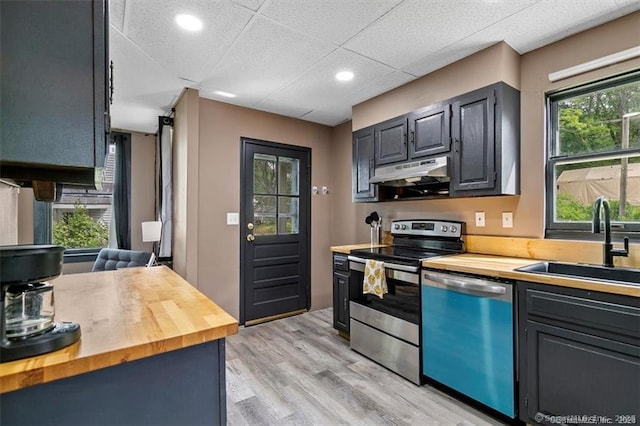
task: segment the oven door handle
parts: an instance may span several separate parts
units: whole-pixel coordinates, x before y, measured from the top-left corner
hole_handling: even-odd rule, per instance
[[[385,262],[384,263],[384,269],[391,269],[396,270],[413,273],[417,273],[419,270],[419,266],[413,266],[403,265]],[[348,261],[352,261],[357,263],[366,264],[368,259],[358,257],[350,255],[348,257]]]
[[[446,288],[455,291],[482,296],[484,295],[492,297],[507,295],[509,289],[504,285],[487,280],[477,279],[469,277],[459,277],[452,275],[427,271],[423,271],[423,277],[422,284],[434,287]]]

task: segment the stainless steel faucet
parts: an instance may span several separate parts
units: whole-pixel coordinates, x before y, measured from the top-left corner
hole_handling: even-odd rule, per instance
[[[603,256],[603,266],[608,267],[613,267],[613,257],[615,256],[628,257],[629,249],[629,241],[628,237],[624,237],[624,249],[614,249],[611,240],[611,231],[610,208],[608,201],[604,196],[599,196],[595,201],[593,208],[592,221],[592,233],[601,233],[601,210],[604,209],[604,233]]]

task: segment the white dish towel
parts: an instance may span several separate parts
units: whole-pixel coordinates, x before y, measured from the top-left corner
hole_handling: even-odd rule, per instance
[[[384,267],[384,262],[368,259],[366,262],[364,273],[363,288],[363,294],[374,294],[381,298],[388,292]]]

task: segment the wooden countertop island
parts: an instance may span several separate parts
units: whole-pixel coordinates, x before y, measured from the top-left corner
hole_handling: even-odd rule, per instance
[[[64,275],[50,282],[54,285],[56,321],[71,321],[80,323],[82,334],[81,340],[66,348],[47,354],[0,364],[0,424],[35,424],[45,420],[50,424],[112,424],[116,423],[139,424],[189,424],[206,418],[206,423],[225,423],[224,338],[237,333],[237,321],[169,268],[163,266],[150,268],[129,268],[111,271]],[[71,410],[65,418],[65,401]],[[20,410],[24,402],[27,413]],[[207,409],[202,410],[205,401]]]

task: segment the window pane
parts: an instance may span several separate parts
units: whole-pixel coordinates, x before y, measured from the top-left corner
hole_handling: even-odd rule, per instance
[[[640,156],[627,159],[616,159],[558,165],[554,166],[555,186],[555,206],[554,217],[556,222],[590,222],[592,214],[592,205],[598,196],[603,195],[608,199],[611,209],[611,221],[640,223]]]
[[[557,155],[566,155],[607,151],[630,147],[640,147],[640,82],[636,81],[615,87],[594,91],[590,93],[558,101],[558,116],[553,118],[557,121]]]
[[[59,201],[52,204],[53,234],[53,243],[63,246],[68,249],[77,248],[100,248],[108,246],[109,230],[112,214],[112,199],[115,168],[115,144],[110,144],[106,158],[103,179],[102,190],[88,189],[84,187],[64,186]]]
[[[254,235],[276,235],[276,197],[274,196],[254,195],[253,201],[254,213]]]
[[[286,157],[279,157],[279,195],[299,195],[299,161],[300,160]]]
[[[299,197],[279,197],[278,230],[278,234],[299,234]]]
[[[253,192],[259,194],[276,194],[276,171],[277,157],[275,156],[260,154],[256,153],[254,156],[254,185]]]

